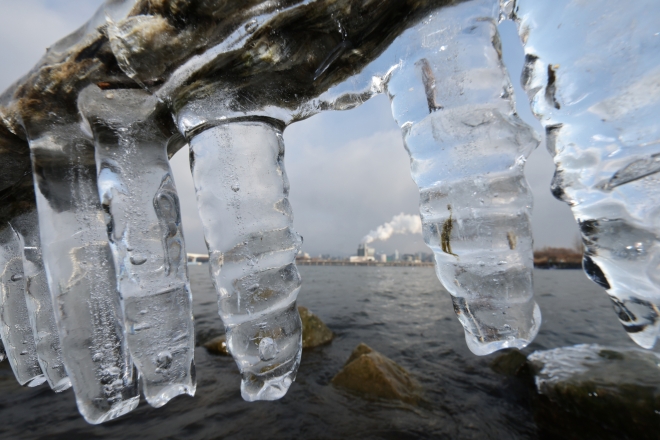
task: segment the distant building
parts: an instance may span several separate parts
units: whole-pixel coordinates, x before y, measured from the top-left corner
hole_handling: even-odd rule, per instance
[[[387,262],[387,255],[385,254],[380,254],[379,257],[381,262]]]
[[[395,249],[394,256],[394,261],[399,261],[400,257],[398,249],[396,251]]]
[[[374,257],[375,255],[375,249],[370,247],[367,244],[361,243],[358,245],[357,256],[360,257]]]
[[[370,247],[363,243],[358,244],[357,256],[353,256],[349,257],[349,262],[364,262],[375,261],[375,249]]]

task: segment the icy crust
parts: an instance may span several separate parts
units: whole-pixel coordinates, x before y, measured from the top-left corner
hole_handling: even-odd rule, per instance
[[[604,388],[610,387],[615,388],[631,384],[649,388],[657,386],[657,376],[660,363],[660,356],[656,353],[635,349],[627,349],[604,347],[597,344],[581,344],[574,346],[534,352],[527,357],[535,371],[535,381],[538,391],[543,394],[553,395],[558,384],[562,387],[575,386],[582,386],[586,383],[595,383],[600,385]],[[616,361],[625,361],[631,369],[625,369],[618,365]],[[640,372],[651,373],[645,375]]]
[[[580,226],[585,247],[584,268],[588,276],[607,290],[619,319],[631,338],[642,347],[653,348],[660,329],[660,222],[660,198],[659,185],[660,130],[657,115],[660,110],[660,62],[657,56],[660,46],[657,30],[660,3],[652,0],[624,3],[612,0],[540,2],[532,0],[518,0],[514,7],[506,4],[516,20],[525,46],[526,60],[522,81],[531,101],[532,109],[546,128],[547,144],[557,166],[552,188],[554,195],[569,204]]]
[[[532,195],[523,174],[525,159],[539,143],[532,129],[522,122],[515,113],[511,84],[501,60],[496,23],[499,11],[497,1],[475,0],[438,11],[416,27],[406,31],[394,45],[405,49],[400,67],[393,72],[387,86],[395,119],[402,129],[405,145],[411,157],[411,173],[420,190],[420,206],[425,242],[434,250],[438,278],[454,298],[454,308],[464,328],[467,344],[475,354],[484,355],[506,347],[524,347],[535,337],[541,323],[540,311],[533,298],[532,275],[532,238],[530,222]]]
[[[300,289],[301,279],[294,262],[303,240],[292,228],[292,212],[288,199],[289,184],[283,164],[284,146],[281,131],[268,123],[254,122],[231,122],[208,129],[190,140],[191,164],[200,214],[210,255],[210,272],[219,296],[219,311],[226,328],[227,346],[243,376],[241,389],[244,400],[274,400],[283,397],[294,379],[299,365],[302,348],[301,321],[294,303]]]

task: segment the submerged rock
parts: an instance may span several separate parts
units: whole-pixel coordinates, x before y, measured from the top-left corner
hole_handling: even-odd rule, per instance
[[[229,356],[229,353],[227,347],[226,339],[226,335],[222,335],[212,339],[202,345],[212,354],[220,355]]]
[[[518,349],[510,349],[508,350],[504,350],[496,357],[492,361],[490,365],[491,369],[496,373],[508,376],[520,376],[529,371],[528,366],[527,356]]]
[[[411,376],[409,372],[390,359],[375,351],[362,342],[354,350],[342,369],[332,380],[333,385],[361,394],[366,397],[390,399],[415,404],[420,400],[421,387],[417,381]]]
[[[306,308],[302,306],[298,306],[298,310],[302,321],[302,329],[303,349],[307,349],[316,347],[330,343],[334,338],[334,333],[325,325],[321,319]]]
[[[334,338],[334,334],[323,322],[320,318],[304,307],[299,306],[298,309],[302,322],[302,327],[303,349],[307,349],[329,344]],[[201,344],[212,354],[228,356],[230,354],[227,349],[226,336],[222,335],[213,338]]]
[[[517,351],[511,351],[496,358],[491,365],[492,370],[502,374],[521,376],[521,372],[528,371],[534,374],[535,391],[533,399],[535,421],[541,432],[546,436],[561,438],[654,439],[658,438],[657,428],[660,424],[660,356],[655,353],[636,349],[616,349],[584,344],[574,346],[534,352],[522,363],[524,355]]]

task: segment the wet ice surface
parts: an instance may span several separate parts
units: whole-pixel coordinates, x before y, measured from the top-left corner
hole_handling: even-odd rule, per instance
[[[195,353],[199,381],[196,397],[179,396],[163,408],[155,409],[143,405],[121,419],[97,427],[88,425],[78,416],[71,391],[56,396],[44,386],[34,389],[19,388],[5,362],[0,369],[0,437],[38,438],[45,436],[124,438],[134,436],[145,438],[288,438],[294,433],[302,438],[500,438],[533,439],[539,435],[528,403],[514,383],[492,372],[488,367],[491,357],[476,357],[465,347],[460,323],[455,319],[450,297],[440,286],[432,268],[415,268],[300,267],[304,282],[300,303],[319,315],[338,336],[329,346],[304,353],[298,376],[287,395],[278,402],[244,402],[236,385],[240,377],[232,358],[211,356],[200,346]],[[634,347],[620,327],[603,290],[587,279],[580,270],[548,271],[534,270],[537,300],[545,312],[543,325],[536,340],[524,352],[580,343],[598,343],[609,346]],[[386,402],[368,402],[327,385],[359,342],[367,343],[412,372],[422,383],[428,403],[418,407]],[[217,297],[208,273],[208,265],[190,267],[197,335],[221,334],[222,324],[217,314]]]
[[[515,111],[512,87],[500,56],[501,47],[497,27],[499,4],[492,0],[475,0],[436,11],[425,20],[399,37],[393,46],[405,56],[399,69],[395,70],[387,86],[394,118],[401,127],[406,148],[411,157],[411,174],[420,191],[420,209],[426,243],[434,252],[438,277],[453,297],[455,311],[465,330],[465,338],[469,348],[477,355],[485,355],[506,347],[523,348],[533,340],[541,324],[541,313],[533,298],[532,273],[531,191],[522,172],[526,159],[539,142],[533,130],[518,117]]]
[[[570,205],[580,226],[585,246],[585,269],[592,279],[608,290],[622,325],[631,338],[643,348],[653,348],[660,328],[660,242],[660,228],[657,221],[660,203],[658,158],[660,154],[660,127],[657,116],[660,105],[658,90],[660,67],[657,18],[660,13],[660,3],[654,1],[623,3],[615,0],[538,2],[534,0],[517,1],[514,13],[525,47],[526,63],[521,80],[529,96],[533,110],[546,129],[548,149],[554,157],[557,168],[552,185],[553,194]]]
[[[6,224],[0,234],[0,329],[7,356],[18,382],[23,385],[38,385],[46,380],[39,365],[34,337],[30,321],[25,292],[25,276],[23,267],[21,243],[18,235],[15,230]]]
[[[281,132],[269,124],[254,122],[222,124],[195,137],[191,142],[191,165],[200,214],[210,255],[211,274],[217,290],[219,313],[227,329],[227,345],[242,373],[241,391],[245,400],[275,400],[284,396],[295,377],[302,349],[301,322],[296,309],[296,299],[302,282],[294,261],[303,239],[292,229],[292,211],[288,200],[289,184],[284,167],[284,145]]]
[[[79,105],[88,122],[95,139],[95,156],[97,164],[99,197],[103,205],[110,246],[112,251],[123,313],[123,336],[140,375],[143,393],[151,406],[160,407],[179,394],[195,394],[193,350],[194,345],[191,297],[186,267],[186,256],[179,200],[166,152],[168,136],[154,120],[156,100],[149,100],[149,94],[139,90],[114,90],[105,93],[93,85],[80,95]]]
[[[25,285],[25,294],[30,321],[34,337],[37,355],[41,369],[51,388],[57,391],[62,391],[71,387],[71,382],[65,370],[59,337],[44,265],[39,234],[37,214],[36,210],[31,210],[13,219],[12,224],[16,231],[23,249],[23,266]]]

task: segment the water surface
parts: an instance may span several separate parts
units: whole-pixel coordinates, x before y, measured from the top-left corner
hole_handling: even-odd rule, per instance
[[[198,383],[196,398],[179,396],[161,409],[152,409],[143,401],[137,410],[115,421],[98,426],[87,425],[77,411],[71,390],[57,395],[46,387],[21,388],[16,382],[6,361],[0,365],[0,437],[38,439],[42,438],[93,439],[97,438],[230,439],[311,438],[317,439],[358,438],[536,439],[542,434],[535,423],[529,399],[518,381],[495,374],[488,366],[494,356],[476,357],[466,347],[462,329],[454,314],[449,294],[442,289],[432,268],[396,267],[322,267],[304,266],[299,268],[304,280],[299,302],[321,317],[338,336],[330,345],[304,352],[297,380],[281,401],[248,403],[240,398],[240,376],[231,358],[210,355],[200,346],[195,351]],[[534,270],[536,298],[543,312],[543,324],[536,340],[525,352],[581,343],[595,343],[618,346],[633,346],[618,322],[603,290],[587,279],[581,270]],[[425,391],[423,404],[416,406],[384,401],[369,401],[332,387],[329,383],[359,342],[364,342],[402,365],[418,379]],[[196,332],[200,340],[222,332],[222,324],[217,314],[216,296],[206,266],[190,266],[190,274],[193,293]]]

